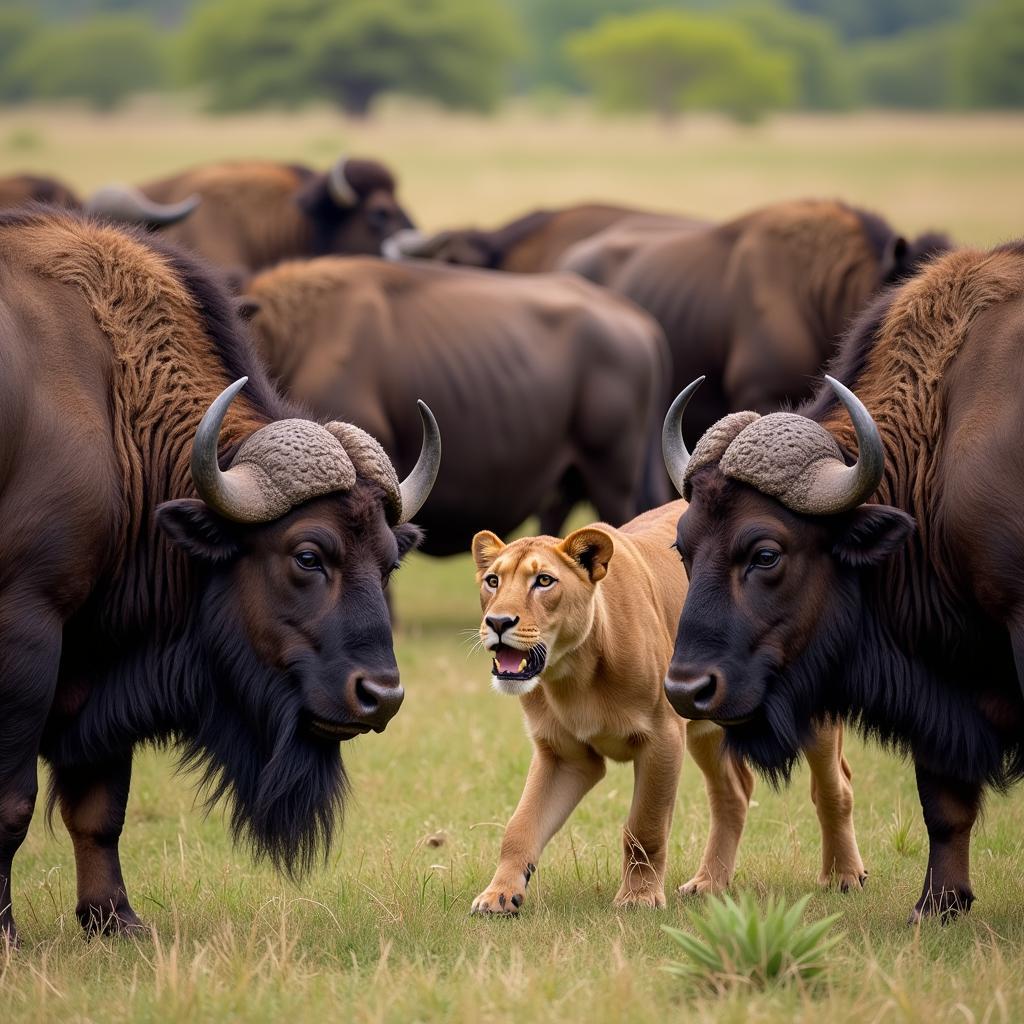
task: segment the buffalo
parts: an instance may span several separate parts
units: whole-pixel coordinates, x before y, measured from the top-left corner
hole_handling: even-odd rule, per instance
[[[29,174],[18,174],[0,179],[0,210],[22,207],[31,203],[41,203],[64,209],[84,211],[114,221],[157,229],[177,223],[192,213],[199,201],[197,196],[187,196],[178,203],[158,204],[131,187],[109,186],[98,191],[86,201],[81,200],[71,187],[55,178]]]
[[[664,689],[679,715],[723,724],[730,748],[774,776],[785,776],[816,722],[845,719],[912,758],[930,847],[923,891],[911,915],[949,917],[969,908],[974,898],[968,870],[970,838],[986,786],[1003,789],[1024,775],[1024,579],[1018,555],[1024,548],[1024,468],[1018,439],[1024,434],[1024,242],[985,251],[951,252],[872,305],[845,340],[826,382],[800,413],[733,413],[712,426],[689,456],[680,434],[681,417],[693,385],[679,396],[665,423],[665,460],[675,484],[691,503],[679,521],[676,542],[690,581]]]
[[[145,741],[173,743],[199,774],[212,800],[228,797],[233,836],[289,871],[302,872],[329,843],[346,784],[338,741],[383,728],[402,700],[384,591],[389,575],[419,536],[409,521],[426,499],[440,454],[436,425],[424,406],[424,452],[403,482],[375,440],[348,422],[316,423],[297,414],[266,380],[227,299],[190,258],[162,244],[69,214],[40,208],[0,216],[0,424],[0,802],[0,930],[14,940],[10,868],[34,812],[38,755],[52,768],[52,796],[73,839],[78,879],[77,916],[88,932],[132,932],[141,925],[128,900],[118,855],[135,745]]]
[[[565,253],[575,244],[621,222],[627,221],[636,228],[689,224],[685,218],[608,204],[581,204],[558,209],[534,211],[495,229],[468,228],[442,231],[427,237],[411,234],[396,236],[395,244],[385,255],[425,258],[458,265],[513,272],[536,273],[560,269]]]
[[[417,261],[392,262],[364,257],[327,257],[284,264],[255,277],[241,303],[249,314],[253,339],[282,388],[321,416],[342,416],[374,434],[401,469],[413,459],[418,425],[405,409],[413,392],[429,401],[446,431],[447,456],[431,496],[417,521],[426,531],[425,551],[438,556],[463,552],[481,527],[510,531],[530,515],[540,513],[543,532],[556,533],[574,503],[589,499],[607,522],[624,523],[639,509],[667,500],[668,484],[660,458],[660,411],[666,403],[667,353],[659,327],[641,310],[571,275],[539,275],[528,278]]]
[[[945,237],[927,234],[910,243],[877,216],[839,202],[808,200],[775,204],[720,225],[669,233],[641,246],[605,284],[650,312],[664,329],[673,358],[673,394],[698,374],[707,374],[707,383],[695,398],[687,422],[688,436],[696,437],[727,412],[746,409],[767,413],[806,397],[849,323],[878,289],[907,277],[928,256],[949,246]]]
[[[399,231],[412,229],[413,223],[396,198],[396,180],[390,169],[371,159],[342,158],[326,172],[317,172],[305,166],[264,161],[228,162],[198,167],[162,180],[140,185],[141,192],[160,203],[173,203],[198,195],[202,202],[192,218],[166,234],[169,239],[196,252],[213,265],[235,272],[254,272],[285,260],[337,253],[380,254],[383,241]]]

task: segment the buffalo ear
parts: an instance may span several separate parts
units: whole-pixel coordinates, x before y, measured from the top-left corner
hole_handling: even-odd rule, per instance
[[[906,238],[895,234],[887,243],[882,257],[881,276],[883,281],[887,283],[894,282],[905,273],[909,261],[910,247]]]
[[[502,540],[490,531],[481,531],[474,536],[471,548],[474,560],[479,571],[483,572],[489,567],[500,552],[506,546]]]
[[[229,523],[215,513],[200,499],[179,499],[163,502],[155,511],[156,522],[175,546],[180,548],[193,558],[209,562],[221,562],[229,560],[237,554],[239,549],[238,541]]]
[[[889,506],[866,504],[860,506],[848,515],[833,549],[834,555],[841,561],[854,568],[863,568],[880,564],[900,549],[914,532],[916,525],[912,517],[900,510]]]
[[[398,525],[393,531],[398,545],[399,559],[403,559],[410,552],[419,548],[424,539],[424,532],[421,528],[410,523]]]
[[[585,570],[591,581],[596,583],[607,574],[608,566],[614,551],[614,544],[610,535],[602,530],[591,528],[583,528],[572,533],[560,544],[560,550]]]

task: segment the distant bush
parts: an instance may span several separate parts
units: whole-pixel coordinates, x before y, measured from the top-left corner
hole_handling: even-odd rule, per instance
[[[518,39],[513,22],[497,0],[345,0],[217,0],[200,5],[185,31],[181,52],[185,79],[209,87],[214,108],[239,109],[264,105],[292,105],[311,98],[326,98],[354,114],[366,114],[377,95],[390,90],[435,99],[448,106],[491,109],[506,88],[505,71]]]
[[[976,6],[967,21],[960,49],[959,96],[967,106],[989,108],[1024,107],[1024,0],[996,0]]]
[[[11,69],[17,55],[42,33],[43,25],[34,12],[24,7],[8,7],[0,10],[0,100],[19,100],[27,97],[26,86],[12,76]]]
[[[853,85],[848,67],[833,28],[821,18],[803,16],[787,10],[768,0],[740,3],[729,16],[750,32],[759,44],[774,52],[785,54],[792,62],[795,79],[796,105],[804,109],[821,110],[836,110],[851,107],[854,99]]]
[[[697,936],[665,925],[663,929],[686,956],[686,960],[669,962],[663,969],[680,977],[716,988],[724,988],[740,983],[758,987],[799,980],[806,982],[820,978],[827,968],[827,955],[841,941],[842,935],[827,936],[838,918],[838,914],[805,925],[802,920],[809,899],[806,895],[790,907],[781,899],[771,898],[763,911],[748,891],[736,902],[729,896],[708,899],[703,912],[689,911],[688,916]]]
[[[942,109],[953,105],[956,98],[956,34],[951,28],[945,26],[910,32],[884,40],[865,44],[851,53],[851,65],[859,87],[860,101],[868,106],[919,109]]]
[[[34,97],[49,99],[83,99],[98,109],[111,109],[132,93],[164,85],[164,52],[157,30],[144,19],[113,15],[94,18],[79,24],[48,28],[35,34],[14,53],[4,76],[9,94],[17,98]]]
[[[592,30],[569,37],[566,51],[606,108],[616,110],[653,110],[667,121],[687,109],[712,109],[722,111],[743,122],[755,121],[769,110],[792,103],[795,93],[793,64],[787,56],[760,48],[750,33],[730,20],[702,15],[662,11],[628,17],[606,18]]]

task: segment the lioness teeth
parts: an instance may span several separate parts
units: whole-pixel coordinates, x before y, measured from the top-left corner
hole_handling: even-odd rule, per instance
[[[496,672],[500,672],[500,667],[496,657],[492,659],[494,669]]]
[[[519,665],[518,672],[522,673],[525,669],[527,665],[527,659],[525,658],[521,660]]]

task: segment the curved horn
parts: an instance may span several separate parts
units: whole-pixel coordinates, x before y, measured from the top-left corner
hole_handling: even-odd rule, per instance
[[[826,462],[807,495],[806,503],[811,514],[835,514],[849,511],[861,504],[874,493],[882,479],[884,470],[884,448],[877,426],[868,410],[852,391],[831,376],[825,374],[825,379],[847,411],[853,424],[858,444],[858,462],[850,468],[837,461]]]
[[[127,186],[112,186],[102,187],[88,199],[84,205],[86,212],[121,222],[133,224],[140,224],[153,228],[169,226],[179,222],[192,213],[201,202],[201,196],[194,194],[179,202],[170,204],[157,203],[138,190]]]
[[[685,472],[691,456],[682,437],[682,418],[693,395],[706,378],[703,374],[681,391],[672,404],[664,421],[662,433],[662,449],[663,457],[668,474],[676,490],[681,496],[684,492]]]
[[[409,474],[400,484],[402,507],[400,523],[408,522],[416,515],[428,497],[437,475],[441,457],[441,443],[440,434],[435,417],[428,406],[421,400],[417,400],[422,423],[423,435],[421,450],[416,464]]]
[[[334,164],[328,173],[327,182],[329,193],[336,204],[341,207],[348,208],[356,206],[359,201],[358,195],[346,177],[346,169],[347,159],[343,157]]]
[[[238,522],[262,522],[260,494],[244,466],[221,472],[218,460],[218,444],[221,427],[230,404],[247,382],[248,377],[242,377],[222,391],[206,411],[195,433],[191,457],[191,473],[194,487],[199,497],[213,510],[225,518]]]

